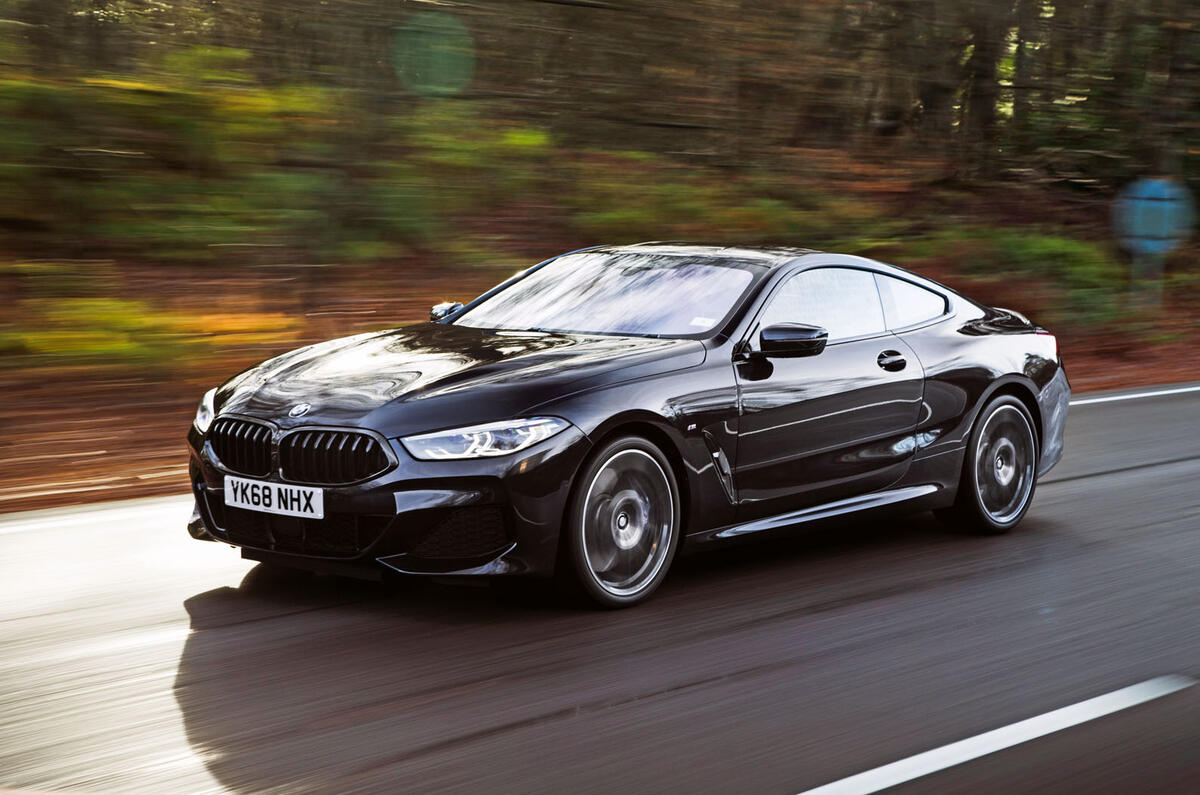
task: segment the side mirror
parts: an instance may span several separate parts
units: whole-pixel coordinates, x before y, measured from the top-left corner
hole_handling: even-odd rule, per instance
[[[432,307],[430,311],[430,320],[436,322],[440,321],[462,308],[463,304],[460,302],[443,302]]]
[[[781,323],[763,328],[760,334],[760,355],[770,358],[797,357],[812,356],[821,353],[825,347],[828,339],[828,331],[821,327],[797,323]]]

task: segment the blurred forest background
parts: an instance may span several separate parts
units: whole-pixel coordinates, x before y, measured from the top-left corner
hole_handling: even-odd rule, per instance
[[[469,299],[503,276],[560,251],[589,244],[657,239],[792,244],[860,253],[919,270],[985,301],[1019,309],[1058,331],[1076,389],[1195,378],[1200,249],[1191,242],[1168,259],[1162,307],[1151,311],[1131,299],[1129,258],[1114,244],[1108,211],[1118,188],[1139,175],[1168,175],[1200,187],[1200,2],[1185,0],[438,0],[0,0],[0,511],[64,501],[182,490],[187,420],[202,390],[254,361],[314,339],[418,320],[440,299]]]

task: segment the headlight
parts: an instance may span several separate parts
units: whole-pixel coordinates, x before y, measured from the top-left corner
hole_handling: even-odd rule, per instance
[[[570,425],[567,421],[552,417],[538,417],[497,422],[406,437],[401,439],[402,444],[414,458],[425,460],[447,460],[502,456],[525,449],[560,432]]]
[[[194,419],[194,425],[198,431],[202,434],[206,433],[213,421],[215,414],[214,402],[216,390],[214,387],[205,393],[196,411]]]

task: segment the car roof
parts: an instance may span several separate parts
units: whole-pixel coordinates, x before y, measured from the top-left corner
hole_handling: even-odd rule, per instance
[[[758,246],[748,247],[712,245],[679,241],[649,241],[635,244],[602,246],[586,250],[592,252],[627,254],[637,253],[655,256],[674,256],[734,260],[741,262],[759,264],[772,269],[792,261],[798,257],[821,252],[811,249],[796,247],[774,246]]]
[[[740,264],[756,266],[766,273],[777,272],[781,267],[795,262],[799,259],[813,255],[821,255],[818,265],[865,268],[916,282],[940,292],[958,293],[943,285],[902,267],[856,255],[835,253],[816,249],[782,246],[727,246],[678,241],[650,241],[625,245],[604,245],[580,250],[580,252],[595,252],[619,254],[643,254],[653,256],[674,256],[718,260],[735,261]]]

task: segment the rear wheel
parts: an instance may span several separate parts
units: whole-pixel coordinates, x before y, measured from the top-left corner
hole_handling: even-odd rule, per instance
[[[1032,418],[1024,404],[1018,399],[1005,395],[992,400],[980,414],[968,445],[955,504],[949,508],[935,512],[940,519],[953,526],[976,533],[997,534],[1006,532],[1019,523],[1030,506],[1035,488],[1038,451]]]
[[[680,530],[679,488],[667,457],[646,439],[629,436],[610,441],[595,454],[576,482],[566,526],[564,572],[587,598],[598,605],[611,608],[630,606],[646,599],[664,580],[677,547]]]

